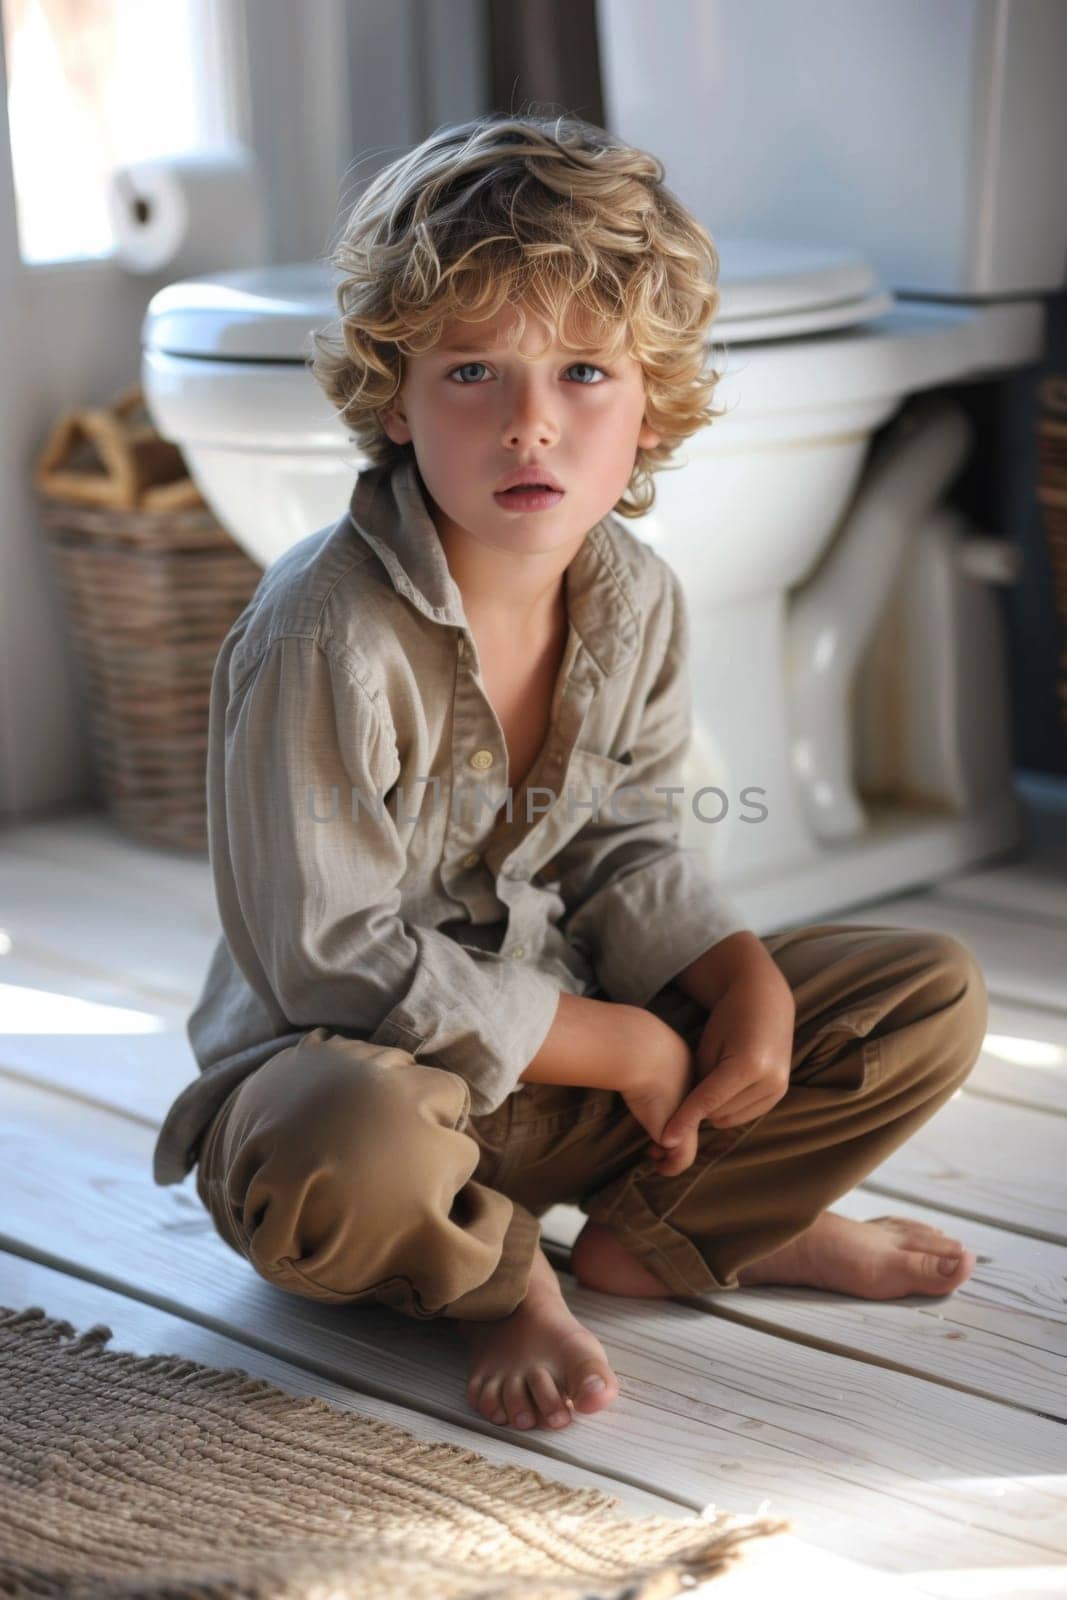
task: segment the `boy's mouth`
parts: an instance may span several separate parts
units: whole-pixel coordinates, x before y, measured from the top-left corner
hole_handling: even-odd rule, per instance
[[[507,490],[493,493],[497,504],[513,510],[535,510],[546,509],[559,503],[564,495],[564,491],[539,484],[524,484]]]

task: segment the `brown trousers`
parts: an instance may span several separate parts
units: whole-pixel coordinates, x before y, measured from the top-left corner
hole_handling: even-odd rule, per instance
[[[980,1052],[988,1015],[981,967],[967,947],[948,935],[892,927],[824,924],[767,936],[762,941],[791,985],[797,1007],[790,1087],[778,1104],[755,1120],[723,1131],[703,1122],[695,1162],[675,1177],[659,1175],[648,1157],[649,1136],[614,1090],[527,1083],[489,1115],[471,1118],[465,1080],[396,1048],[377,1046],[318,1026],[258,1068],[233,1091],[212,1121],[199,1154],[197,1189],[220,1235],[270,1282],[305,1297],[330,1302],[378,1301],[416,1318],[498,1319],[523,1300],[540,1234],[539,1216],[556,1202],[574,1203],[612,1233],[679,1296],[736,1289],[738,1270],[782,1247],[867,1176],[931,1117],[963,1082]],[[707,1013],[670,983],[649,1004],[694,1047]]]

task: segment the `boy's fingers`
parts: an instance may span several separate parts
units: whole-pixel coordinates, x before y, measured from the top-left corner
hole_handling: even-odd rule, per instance
[[[670,1148],[676,1148],[690,1131],[695,1131],[703,1120],[710,1120],[736,1103],[741,1108],[746,1097],[759,1088],[759,1082],[747,1074],[740,1082],[726,1083],[718,1080],[712,1088],[706,1079],[693,1090],[668,1121],[661,1133],[660,1143]]]
[[[693,1122],[688,1119],[671,1123],[664,1128],[658,1143],[653,1142],[653,1153],[665,1175],[673,1175],[687,1169],[696,1158],[701,1121],[707,1120],[714,1126],[728,1117],[734,1126],[739,1116],[743,1121],[776,1103],[765,1095],[761,1099],[757,1093],[737,1098],[736,1110],[727,1102],[708,1113],[704,1113]],[[676,1114],[680,1118],[684,1116],[685,1107]]]
[[[692,1163],[696,1156],[698,1145],[696,1130],[688,1130],[677,1145],[666,1150],[660,1164],[663,1170],[670,1175],[686,1170]]]
[[[710,1121],[726,1115],[734,1117],[745,1112],[769,1099],[780,1098],[782,1092],[768,1085],[766,1078],[747,1079],[740,1087],[730,1094],[718,1093],[713,1104],[708,1105],[702,1114]]]
[[[695,1159],[701,1122],[707,1120],[714,1125],[728,1118],[732,1127],[739,1121],[750,1120],[775,1104],[780,1095],[768,1094],[764,1086],[757,1083],[747,1087],[747,1092],[736,1093],[729,1101],[722,1095],[717,1096],[717,1103],[709,1110],[704,1107],[698,1091],[694,1091],[665,1126],[658,1142],[653,1141],[651,1152],[664,1175],[672,1176],[687,1169]]]
[[[677,1150],[667,1152],[666,1157],[656,1163],[661,1176],[675,1176],[687,1170],[692,1164],[696,1153],[686,1155]]]
[[[735,1096],[733,1100],[722,1102],[711,1115],[719,1118],[728,1115],[732,1118],[748,1115],[764,1107],[769,1108],[776,1104],[784,1096],[785,1090],[774,1085],[763,1082],[753,1085],[748,1092]]]
[[[751,1094],[735,1097],[733,1101],[724,1102],[716,1107],[708,1114],[709,1120],[715,1123],[727,1117],[732,1118],[744,1113],[752,1106],[759,1104],[767,1095]]]
[[[659,1143],[669,1148],[676,1148],[688,1134],[694,1123],[697,1127],[701,1119],[708,1113],[704,1112],[699,1088],[692,1091],[667,1121],[661,1133]]]

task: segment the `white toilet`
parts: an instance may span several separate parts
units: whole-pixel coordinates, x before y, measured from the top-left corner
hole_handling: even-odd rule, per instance
[[[713,401],[729,413],[686,444],[682,469],[659,474],[654,513],[629,527],[660,549],[684,580],[690,617],[694,732],[681,807],[685,842],[700,847],[757,930],[818,918],[883,893],[935,879],[1016,843],[1020,823],[1012,790],[1004,650],[992,581],[1011,581],[1011,551],[939,506],[971,447],[969,424],[957,403],[926,391],[1023,367],[1042,353],[1044,311],[1039,297],[972,303],[894,297],[862,251],[722,235],[706,217],[720,252],[722,303],[708,360],[724,374]],[[293,543],[343,515],[361,462],[307,369],[310,332],[337,317],[331,275],[318,263],[302,263],[206,276],[169,285],[151,300],[144,324],[142,377],[148,407],[161,433],[178,444],[202,492],[233,537],[265,567]],[[870,435],[901,412],[872,454]]]

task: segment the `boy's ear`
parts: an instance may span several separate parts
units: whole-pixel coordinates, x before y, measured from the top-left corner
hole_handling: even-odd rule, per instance
[[[651,428],[648,422],[643,422],[637,440],[637,446],[641,448],[650,449],[659,445],[662,439],[662,435]]]
[[[393,443],[402,444],[412,441],[412,435],[403,412],[400,407],[381,413],[381,422],[388,436]]]

